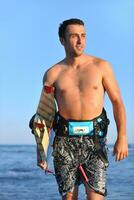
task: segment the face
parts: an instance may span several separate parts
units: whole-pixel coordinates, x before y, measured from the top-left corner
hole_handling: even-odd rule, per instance
[[[63,45],[68,56],[69,55],[75,57],[79,56],[84,52],[86,41],[86,35],[85,30],[83,25],[79,25],[75,24],[77,25],[68,25],[66,29],[65,38],[63,39],[62,37],[61,42]]]

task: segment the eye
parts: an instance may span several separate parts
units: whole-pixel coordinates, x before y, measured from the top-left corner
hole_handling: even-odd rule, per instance
[[[70,34],[72,35],[69,37],[74,38],[78,35],[74,34]]]
[[[82,34],[82,38],[85,38],[86,36],[86,34]]]

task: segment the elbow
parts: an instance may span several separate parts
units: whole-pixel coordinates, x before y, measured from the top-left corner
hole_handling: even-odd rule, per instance
[[[112,104],[114,108],[124,108],[124,106],[123,102],[121,98],[116,98],[112,99]]]

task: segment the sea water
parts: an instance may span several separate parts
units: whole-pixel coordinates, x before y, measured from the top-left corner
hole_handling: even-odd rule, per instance
[[[0,200],[59,200],[61,199],[59,195],[54,175],[45,175],[44,171],[37,167],[36,162],[36,145],[0,145]],[[124,160],[120,162],[115,162],[115,158],[112,155],[112,146],[109,146],[109,159],[110,163],[108,171],[107,184],[108,194],[106,198],[108,200],[134,200],[134,145],[129,145],[129,156]],[[86,200],[84,186],[81,185],[79,189],[79,200]]]

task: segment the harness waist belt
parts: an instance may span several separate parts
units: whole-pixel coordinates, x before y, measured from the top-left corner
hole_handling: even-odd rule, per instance
[[[93,137],[96,132],[99,137],[105,137],[107,131],[105,131],[107,126],[109,123],[109,121],[107,117],[106,118],[106,113],[104,109],[103,108],[103,112],[97,117],[92,120],[73,120],[71,119],[67,120],[58,113],[57,113],[53,128],[57,136],[68,136],[73,137],[86,136]],[[97,127],[98,131],[95,131]]]

